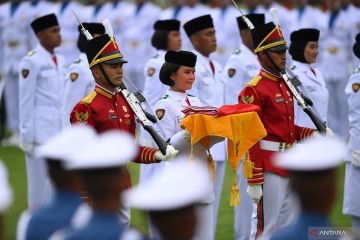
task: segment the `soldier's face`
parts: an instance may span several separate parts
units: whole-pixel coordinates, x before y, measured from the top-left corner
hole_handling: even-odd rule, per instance
[[[60,27],[58,26],[53,26],[38,33],[38,35],[37,35],[39,39],[42,44],[43,45],[48,47],[53,48],[57,47],[61,45],[61,40]]]
[[[105,73],[106,73],[108,78],[112,83],[114,85],[117,87],[118,85],[119,87],[122,82],[123,74],[123,67],[122,69],[123,63],[118,63],[116,64],[103,64]]]
[[[184,92],[191,89],[193,84],[195,80],[195,68],[184,66],[180,66],[180,68],[175,73],[171,74],[170,79],[171,79],[174,81],[174,85],[170,88],[174,91],[180,92]]]
[[[319,51],[318,47],[318,43],[316,42],[308,42],[304,50],[304,56],[306,61],[310,64],[314,63],[316,62]]]
[[[207,56],[211,53],[216,51],[217,45],[216,33],[214,28],[208,28],[203,30],[202,30],[192,36],[192,42],[196,50],[197,50],[204,55]]]
[[[266,55],[264,51],[260,51],[258,57],[259,55],[259,60],[261,64],[262,67],[266,70],[274,74],[278,74],[279,70],[281,71],[285,70],[286,62],[286,51],[277,52],[271,51],[267,51],[270,58],[272,59],[273,63],[270,60]],[[275,63],[275,67],[274,65]]]
[[[166,50],[172,51],[176,51],[180,50],[182,42],[181,41],[180,32],[178,31],[170,31],[168,35],[168,49]]]

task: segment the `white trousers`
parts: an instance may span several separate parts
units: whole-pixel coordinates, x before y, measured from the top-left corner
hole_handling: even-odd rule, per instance
[[[328,126],[332,129],[334,133],[338,135],[344,139],[347,139],[349,126],[348,119],[348,109],[347,98],[345,94],[345,89],[347,82],[345,79],[340,81],[326,81],[326,85],[329,92],[328,115]]]
[[[6,107],[7,122],[7,126],[10,132],[14,133],[19,131],[19,78],[18,74],[8,73],[4,75],[5,82],[4,95]]]
[[[261,235],[270,236],[276,231],[287,226],[293,222],[299,212],[299,204],[294,194],[289,185],[289,178],[283,177],[269,172],[265,172],[264,175],[263,196],[258,203],[253,203],[253,208],[251,232],[251,239],[255,239]]]
[[[243,163],[242,161],[238,168],[237,174],[238,178],[238,184],[240,192],[240,205],[234,208],[235,211],[234,216],[234,222],[235,240],[250,240],[251,224],[251,218],[253,210],[252,200],[246,191],[248,186],[247,181],[243,174]]]
[[[42,159],[34,158],[32,155],[26,154],[27,176],[28,184],[27,182],[28,190],[28,209],[32,212],[48,204],[52,197],[54,191],[49,179],[47,172],[46,160]]]
[[[360,185],[360,168],[356,167],[349,162],[346,162],[345,180],[344,187],[343,213],[346,214],[360,218],[360,191],[359,193]]]
[[[193,240],[213,240],[215,239],[214,235],[215,231],[213,227],[214,225],[214,204],[212,203],[202,203],[204,204],[199,204],[196,206],[197,216],[197,225],[195,233]]]
[[[214,234],[216,234],[217,219],[218,215],[221,198],[221,196],[223,185],[224,177],[226,169],[226,161],[215,161],[216,177],[216,179],[214,185],[215,202],[214,205],[214,225],[213,230],[214,228]]]

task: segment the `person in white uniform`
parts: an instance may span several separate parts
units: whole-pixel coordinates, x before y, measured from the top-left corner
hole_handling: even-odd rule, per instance
[[[11,1],[1,5],[0,10],[1,19],[0,24],[2,35],[0,40],[2,43],[1,53],[3,60],[2,72],[5,85],[4,90],[4,96],[6,111],[6,116],[7,128],[10,133],[10,137],[4,140],[2,144],[7,145],[18,145],[19,143],[19,77],[18,73],[19,63],[22,58],[30,49],[28,39],[29,25],[30,21],[27,11],[31,5],[27,2],[17,1]],[[2,89],[0,89],[0,98],[2,93]]]
[[[93,90],[95,86],[95,82],[92,74],[90,70],[85,52],[85,47],[87,41],[85,37],[81,32],[81,27],[79,24],[78,29],[78,37],[77,46],[80,52],[81,52],[77,60],[69,66],[66,76],[66,84],[64,94],[64,102],[63,107],[64,109],[63,113],[62,120],[64,126],[70,125],[70,114],[72,110],[79,101],[86,96]],[[104,34],[105,30],[104,26],[100,23],[81,23],[88,31],[94,37]]]
[[[297,6],[297,7],[292,10],[295,16],[294,16],[296,20],[294,24],[295,24],[293,30],[297,30],[301,28],[314,28],[318,29],[319,27],[319,19],[321,19],[324,15],[321,11],[321,10],[310,5],[309,6],[308,0],[296,0]]]
[[[28,207],[32,211],[42,206],[48,202],[52,192],[50,183],[46,173],[46,169],[44,160],[33,157],[33,149],[39,145],[44,144],[49,138],[57,133],[61,130],[61,116],[63,93],[65,85],[65,76],[66,66],[64,58],[53,50],[61,44],[60,28],[56,17],[53,13],[41,17],[33,21],[31,25],[38,38],[40,43],[36,49],[30,52],[24,57],[20,63],[20,76],[19,80],[20,92],[20,146],[26,154],[28,185]]]
[[[251,36],[250,30],[240,16],[237,21],[242,41],[239,48],[230,56],[224,69],[224,75],[226,80],[225,91],[225,104],[234,104],[238,103],[238,98],[239,94],[249,81],[259,72],[261,68],[256,55],[253,53],[254,49]],[[243,171],[243,163],[242,160],[237,170],[238,184],[240,191],[240,205],[235,207],[234,222],[235,240],[249,240],[251,227],[252,203],[251,199],[246,192],[247,186],[248,188],[247,180],[244,176]],[[255,27],[265,23],[265,18],[264,14],[247,14],[246,17],[252,22]]]
[[[217,43],[212,17],[209,15],[204,15],[193,19],[184,24],[184,28],[194,48],[193,52],[199,57],[196,66],[196,80],[193,87],[189,93],[199,98],[203,104],[208,106],[219,107],[224,104],[224,97],[225,83],[221,65],[218,62],[211,59],[210,54],[216,51]],[[225,140],[211,147],[210,151],[215,162],[216,171],[215,192],[215,213],[214,229],[216,229],[216,223],[220,200],[223,182],[226,166],[226,157],[227,159]]]
[[[147,182],[143,182],[131,189],[126,191],[123,195],[124,203],[129,205],[133,208],[140,209],[146,211],[156,226],[161,235],[160,239],[175,240],[188,240],[192,239],[201,240],[205,240],[205,238],[199,238],[196,234],[197,229],[201,226],[202,222],[198,207],[202,205],[201,201],[208,196],[212,189],[208,183],[210,178],[206,165],[199,159],[194,160],[195,164],[189,161],[185,156],[174,159],[168,166],[164,174],[154,175]]]
[[[327,113],[329,94],[321,72],[315,66],[319,52],[318,42],[320,33],[318,29],[302,29],[292,32],[291,37],[291,42],[289,52],[292,57],[293,61],[292,71],[299,77],[302,85],[303,93],[313,101],[313,108],[318,114],[318,115],[323,122],[327,122]],[[316,127],[309,117],[298,104],[294,104],[295,124],[299,126],[312,128],[316,128]]]
[[[128,56],[129,63],[125,67],[125,71],[132,82],[139,90],[143,91],[144,87],[144,82],[143,71],[146,61],[155,53],[154,49],[150,45],[150,41],[152,34],[152,26],[159,17],[161,13],[160,8],[147,0],[137,0],[135,5],[131,13],[124,24],[123,32],[120,37],[122,44],[124,55]]]
[[[358,200],[360,195],[358,190],[360,186],[360,114],[359,110],[360,104],[360,65],[351,76],[346,87],[345,92],[348,98],[349,112],[348,116],[349,120],[349,131],[350,137],[347,148],[347,153],[345,159],[346,164],[345,181],[344,192],[343,213],[351,216],[351,222],[354,232],[355,230],[360,237],[360,203]],[[353,51],[356,57],[360,59],[360,33],[356,37],[356,42],[353,46]]]
[[[151,107],[155,106],[156,102],[160,100],[165,94],[169,87],[161,82],[159,78],[160,69],[165,61],[164,59],[166,51],[178,51],[181,47],[181,39],[179,30],[180,28],[180,21],[173,19],[167,20],[159,20],[155,22],[154,27],[155,32],[154,33],[151,40],[152,44],[157,50],[157,54],[148,61],[145,66],[144,73],[145,82],[144,93],[146,100],[150,103]],[[140,170],[140,181],[147,181],[148,177],[153,174],[156,174],[158,170],[165,166],[165,163],[159,163],[155,165],[141,165]],[[141,129],[141,137],[139,140],[143,146],[154,146],[154,142],[149,134],[145,130]]]
[[[160,80],[165,84],[171,88],[166,93],[166,94],[156,105],[156,114],[160,121],[164,129],[166,136],[174,147],[179,150],[178,156],[184,156],[190,161],[196,161],[191,159],[191,154],[190,137],[186,131],[181,128],[180,123],[184,116],[183,109],[189,106],[202,106],[202,104],[198,98],[187,94],[186,92],[191,89],[195,80],[195,66],[197,57],[194,53],[184,51],[176,52],[168,51],[165,56],[165,62],[160,71]],[[196,239],[200,240],[205,239],[214,239],[214,215],[213,217],[214,209],[214,199],[213,192],[198,205],[201,220],[195,233]],[[193,147],[192,155],[207,164],[207,150],[199,144],[198,144]],[[212,188],[212,183],[209,178],[208,183]]]
[[[321,33],[319,42],[320,50],[319,62],[318,66],[324,77],[329,92],[328,117],[328,124],[334,131],[334,133],[339,135],[344,139],[348,139],[348,130],[347,109],[346,96],[344,92],[350,74],[351,58],[351,44],[352,26],[349,22],[349,17],[344,10],[340,9],[340,1],[326,1],[328,9],[323,20],[319,21],[321,25],[319,29]]]
[[[153,57],[149,59],[145,65],[144,72],[144,77],[145,81],[144,86],[144,96],[150,104],[153,107],[157,101],[161,99],[168,87],[160,82],[159,75],[160,69],[164,62],[164,58],[166,51],[177,51],[181,48],[180,23],[178,20],[172,19],[167,20],[160,20],[156,21],[153,27],[155,30],[151,39],[151,43],[153,47],[157,49],[157,53]]]
[[[238,103],[238,95],[250,80],[258,73],[260,69],[260,65],[258,61],[257,57],[254,53],[254,48],[251,37],[250,30],[242,19],[241,17],[237,17],[237,22],[242,42],[239,46],[239,48],[235,50],[228,60],[224,68],[224,76],[226,81],[225,88],[225,104],[234,104]],[[261,25],[265,23],[265,19],[264,14],[247,14],[246,17],[252,22],[255,27]]]
[[[62,44],[58,50],[62,55],[66,57],[67,64],[72,64],[77,58],[80,52],[76,45],[77,39],[77,32],[73,30],[75,30],[78,24],[76,20],[73,12],[75,12],[79,19],[83,22],[89,21],[88,15],[86,12],[86,7],[77,1],[73,0],[64,0],[59,4],[58,9],[57,16],[59,20],[61,28]]]
[[[234,27],[236,24],[236,19],[239,15],[239,10],[235,8],[230,0],[213,0],[209,3],[215,7],[211,9],[211,14],[213,18],[215,27],[216,31],[217,30],[216,34],[217,40],[217,47],[216,51],[211,56],[217,61],[223,66],[224,66],[227,60],[230,56],[234,49],[238,46],[241,41],[239,36],[235,30],[234,32]]]

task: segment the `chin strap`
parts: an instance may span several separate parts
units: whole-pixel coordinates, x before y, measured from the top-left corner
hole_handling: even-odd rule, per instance
[[[111,82],[106,73],[103,67],[102,63],[99,64],[100,69],[104,76],[106,81],[110,84],[110,86],[114,87],[114,90],[116,87],[118,86],[116,86]]]
[[[273,60],[270,56],[268,52],[268,51],[265,50],[264,52],[266,56],[276,70],[280,73],[282,72],[280,68],[275,64]]]

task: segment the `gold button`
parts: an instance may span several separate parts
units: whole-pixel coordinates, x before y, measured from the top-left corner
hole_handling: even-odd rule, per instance
[[[291,136],[293,136],[293,133],[290,133]]]
[[[292,119],[290,115],[289,118],[290,121]]]

